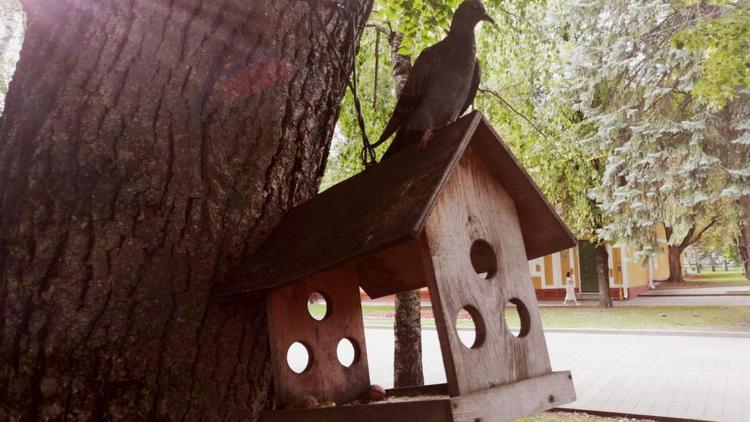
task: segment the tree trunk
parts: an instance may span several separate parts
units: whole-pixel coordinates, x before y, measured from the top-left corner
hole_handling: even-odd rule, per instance
[[[609,268],[608,261],[609,255],[605,244],[599,242],[595,247],[596,264],[599,287],[600,298],[599,301],[599,307],[604,308],[610,308],[613,306],[609,286]]]
[[[698,242],[706,231],[721,221],[718,217],[713,217],[711,221],[702,227],[694,225],[691,227],[681,241],[677,244],[668,244],[668,255],[670,271],[670,278],[666,281],[675,282],[684,282],[684,278],[681,259],[682,254],[689,246]],[[676,241],[672,238],[673,232],[673,228],[665,224],[665,230],[667,239],[670,243]],[[701,267],[701,256],[697,256],[697,272],[700,273]],[[711,259],[712,271],[714,266],[713,259]]]
[[[403,35],[397,32],[392,32],[389,37],[389,41],[391,49],[392,71],[392,75],[397,96],[399,96],[403,90],[407,81],[412,65],[410,57],[405,55],[399,54],[401,43],[403,39]]]
[[[253,420],[269,401],[271,376],[264,304],[257,302],[234,308],[222,307],[211,299],[212,288],[244,252],[256,249],[286,210],[316,193],[345,85],[346,70],[335,66],[323,34],[305,1],[287,0],[143,1],[25,0],[28,25],[22,53],[0,125],[0,420]],[[342,56],[349,61],[353,42],[343,11],[320,9]],[[372,1],[348,2],[359,32],[363,26]]]
[[[673,282],[684,282],[682,265],[681,260],[682,250],[679,246],[673,245],[668,245],[668,257],[670,272],[670,276],[668,281]],[[698,272],[700,272],[700,264],[698,264]]]
[[[739,202],[742,209],[743,216],[741,222],[741,231],[738,240],[742,264],[746,278],[750,279],[750,196],[744,196]]]
[[[743,271],[746,278],[750,279],[750,240],[742,235],[741,235],[736,238],[737,245],[739,252],[740,265]]]
[[[420,385],[424,384],[422,363],[420,294],[419,290],[400,292],[396,295],[395,304],[396,319],[394,329],[395,342],[394,355],[394,387],[403,387]],[[400,96],[408,78],[411,67],[410,57],[398,54],[403,36],[397,32],[392,32],[389,37],[389,43],[391,48],[392,74],[396,95]]]
[[[413,290],[397,294],[395,303],[396,309],[394,363],[394,386],[399,387],[424,385],[422,358],[420,309],[420,290]]]

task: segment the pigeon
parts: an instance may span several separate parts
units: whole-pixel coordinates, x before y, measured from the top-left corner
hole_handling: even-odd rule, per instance
[[[418,140],[421,148],[425,147],[435,130],[453,122],[472,105],[480,82],[481,72],[476,56],[476,48],[474,28],[481,21],[495,22],[487,13],[481,0],[466,0],[456,9],[448,34],[444,39],[422,51],[414,63],[401,95],[389,120],[381,136],[374,146],[380,145],[396,133],[396,137],[384,155],[385,159],[408,147],[410,143]]]

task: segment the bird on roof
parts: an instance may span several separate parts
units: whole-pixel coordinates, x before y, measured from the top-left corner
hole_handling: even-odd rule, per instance
[[[422,51],[414,63],[406,83],[393,112],[381,136],[374,146],[380,145],[396,133],[396,137],[384,155],[384,160],[418,141],[422,148],[427,144],[435,130],[453,122],[465,112],[473,103],[481,77],[481,71],[476,56],[476,46],[474,28],[481,21],[495,22],[487,13],[481,0],[465,0],[455,11],[448,34],[444,39]]]

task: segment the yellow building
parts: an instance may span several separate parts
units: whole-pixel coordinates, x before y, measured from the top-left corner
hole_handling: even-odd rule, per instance
[[[579,241],[579,246],[529,261],[529,267],[537,298],[541,300],[562,300],[565,296],[564,278],[567,272],[571,271],[575,279],[576,293],[598,294],[599,290],[593,245],[586,241]],[[659,250],[657,255],[644,261],[634,255],[636,250],[624,244],[607,247],[609,258],[609,282],[611,297],[616,300],[626,300],[635,297],[653,286],[653,282],[667,280],[669,276],[668,254],[666,236],[663,227],[658,226],[657,231]],[[427,288],[422,288],[421,295],[424,300],[429,300],[429,292]],[[363,300],[369,300],[364,292],[362,292]],[[391,295],[386,300],[394,300]]]
[[[573,248],[535,259],[529,262],[530,271],[537,295],[540,300],[562,300],[565,296],[564,278],[567,272],[571,271],[575,280],[577,293],[588,293],[597,294],[599,290],[593,245],[585,241],[580,241],[578,247]],[[663,228],[659,227],[656,232],[659,242],[659,253],[655,256],[644,260],[636,257],[634,249],[625,244],[618,244],[614,246],[607,246],[609,257],[609,285],[613,299],[625,300],[636,296],[652,287],[654,281],[666,280],[669,276],[669,270],[666,238]]]

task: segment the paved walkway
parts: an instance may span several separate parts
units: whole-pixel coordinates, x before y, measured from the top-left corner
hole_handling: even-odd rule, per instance
[[[726,286],[706,287],[668,289],[650,290],[641,294],[639,297],[650,296],[701,296],[724,295],[750,295],[750,286],[744,285],[730,285]]]
[[[613,301],[614,307],[653,306],[750,306],[750,295],[744,295],[730,296],[726,295],[718,296],[644,296],[642,295],[632,299],[621,301]],[[558,307],[563,306],[561,301],[539,301],[541,307]],[[595,300],[579,300],[582,306],[596,307],[598,302]],[[575,306],[568,304],[567,306]]]
[[[750,338],[740,338],[632,335],[622,334],[592,334],[546,333],[553,370],[572,370],[578,401],[567,406],[572,408],[732,422],[750,421]],[[372,382],[388,387],[392,386],[393,336],[391,329],[368,329],[366,333]],[[423,336],[423,354],[426,384],[445,382],[445,378],[436,330],[425,330]],[[461,336],[473,334],[461,331]]]
[[[697,295],[693,294],[687,295],[655,295],[647,296],[641,295],[635,298],[621,301],[613,300],[614,307],[643,306],[750,306],[750,286],[737,286],[729,288],[730,290],[743,292],[742,294],[730,295]],[[550,307],[575,306],[573,305],[563,305],[561,300],[553,301],[539,301],[539,305],[545,307]],[[377,301],[366,301],[362,303],[365,305],[394,305],[392,300],[381,300]],[[598,300],[579,300],[581,306],[598,307]],[[431,306],[431,301],[422,301],[422,306]],[[682,289],[675,289],[673,290],[660,290],[663,292],[669,292]],[[704,290],[702,289],[684,289],[687,290]],[[707,289],[716,289],[712,287]],[[744,293],[746,289],[748,293]]]

